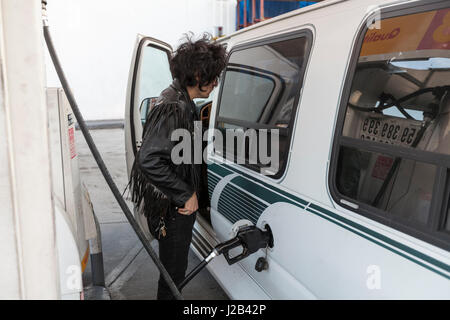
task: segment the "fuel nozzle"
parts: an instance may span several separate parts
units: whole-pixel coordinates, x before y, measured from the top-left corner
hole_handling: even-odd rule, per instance
[[[218,244],[202,262],[194,268],[178,286],[179,290],[180,290],[197,274],[213,259],[223,253],[229,265],[231,265],[245,258],[260,249],[268,247],[273,248],[273,236],[270,228],[267,224],[264,231],[254,226],[244,226],[239,229],[235,237],[225,242]],[[230,258],[229,251],[240,246],[242,247],[242,253],[234,257]]]
[[[241,260],[254,253],[260,249],[268,247],[273,247],[273,238],[272,233],[269,226],[267,224],[264,231],[260,229],[255,226],[247,226],[241,227],[238,231],[236,236],[232,239],[218,245],[215,249],[219,255],[223,253],[229,265],[231,265]],[[229,251],[240,246],[242,247],[242,253],[234,257],[229,257]]]

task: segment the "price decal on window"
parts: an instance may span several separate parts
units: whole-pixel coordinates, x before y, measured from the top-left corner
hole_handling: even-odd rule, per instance
[[[394,118],[378,117],[370,116],[365,118],[361,125],[360,134],[360,139],[366,140],[397,145],[407,146],[411,146],[415,139],[420,129],[420,122],[412,120]]]

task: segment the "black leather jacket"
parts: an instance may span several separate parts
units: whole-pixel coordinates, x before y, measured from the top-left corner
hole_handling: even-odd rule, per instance
[[[172,131],[180,128],[187,129],[193,138],[194,126],[194,121],[198,120],[196,109],[186,90],[180,86],[179,82],[175,79],[171,85],[163,91],[148,116],[144,128],[142,145],[136,156],[131,175],[132,199],[139,206],[144,199],[144,214],[155,218],[167,216],[168,207],[183,207],[185,203],[195,192],[199,193],[200,183],[200,175],[201,165],[189,164],[183,164],[176,165],[172,162],[171,155],[172,150],[178,142],[171,140]],[[191,139],[191,153],[193,156],[193,143]]]

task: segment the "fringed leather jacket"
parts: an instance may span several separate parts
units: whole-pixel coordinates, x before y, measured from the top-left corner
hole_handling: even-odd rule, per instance
[[[181,87],[179,81],[175,79],[171,85],[162,92],[154,106],[148,114],[144,128],[142,145],[136,156],[132,169],[129,184],[131,188],[132,200],[138,208],[144,206],[143,211],[149,221],[149,228],[153,235],[161,218],[169,218],[177,211],[170,208],[183,207],[186,202],[195,192],[199,193],[201,181],[201,165],[191,163],[175,165],[172,161],[171,156],[172,149],[178,142],[170,140],[173,130],[180,128],[187,129],[193,138],[194,123],[198,118],[195,106],[185,89]]]

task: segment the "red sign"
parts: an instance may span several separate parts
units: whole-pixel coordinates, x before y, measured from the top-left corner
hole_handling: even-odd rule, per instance
[[[441,10],[431,11],[391,18],[381,20],[381,29],[371,29],[366,33],[360,56],[368,56],[373,55],[434,49],[445,50],[450,50],[450,9],[443,9]]]
[[[372,172],[372,177],[383,180],[385,180],[389,171],[391,168],[393,163],[393,159],[389,157],[383,156],[379,156],[377,159]]]
[[[431,49],[450,49],[450,9],[445,10],[441,10],[437,12],[428,29],[423,39],[416,50]]]
[[[74,131],[74,127],[72,127],[68,129],[69,139],[69,145],[71,157],[72,160],[76,155],[75,142]]]

